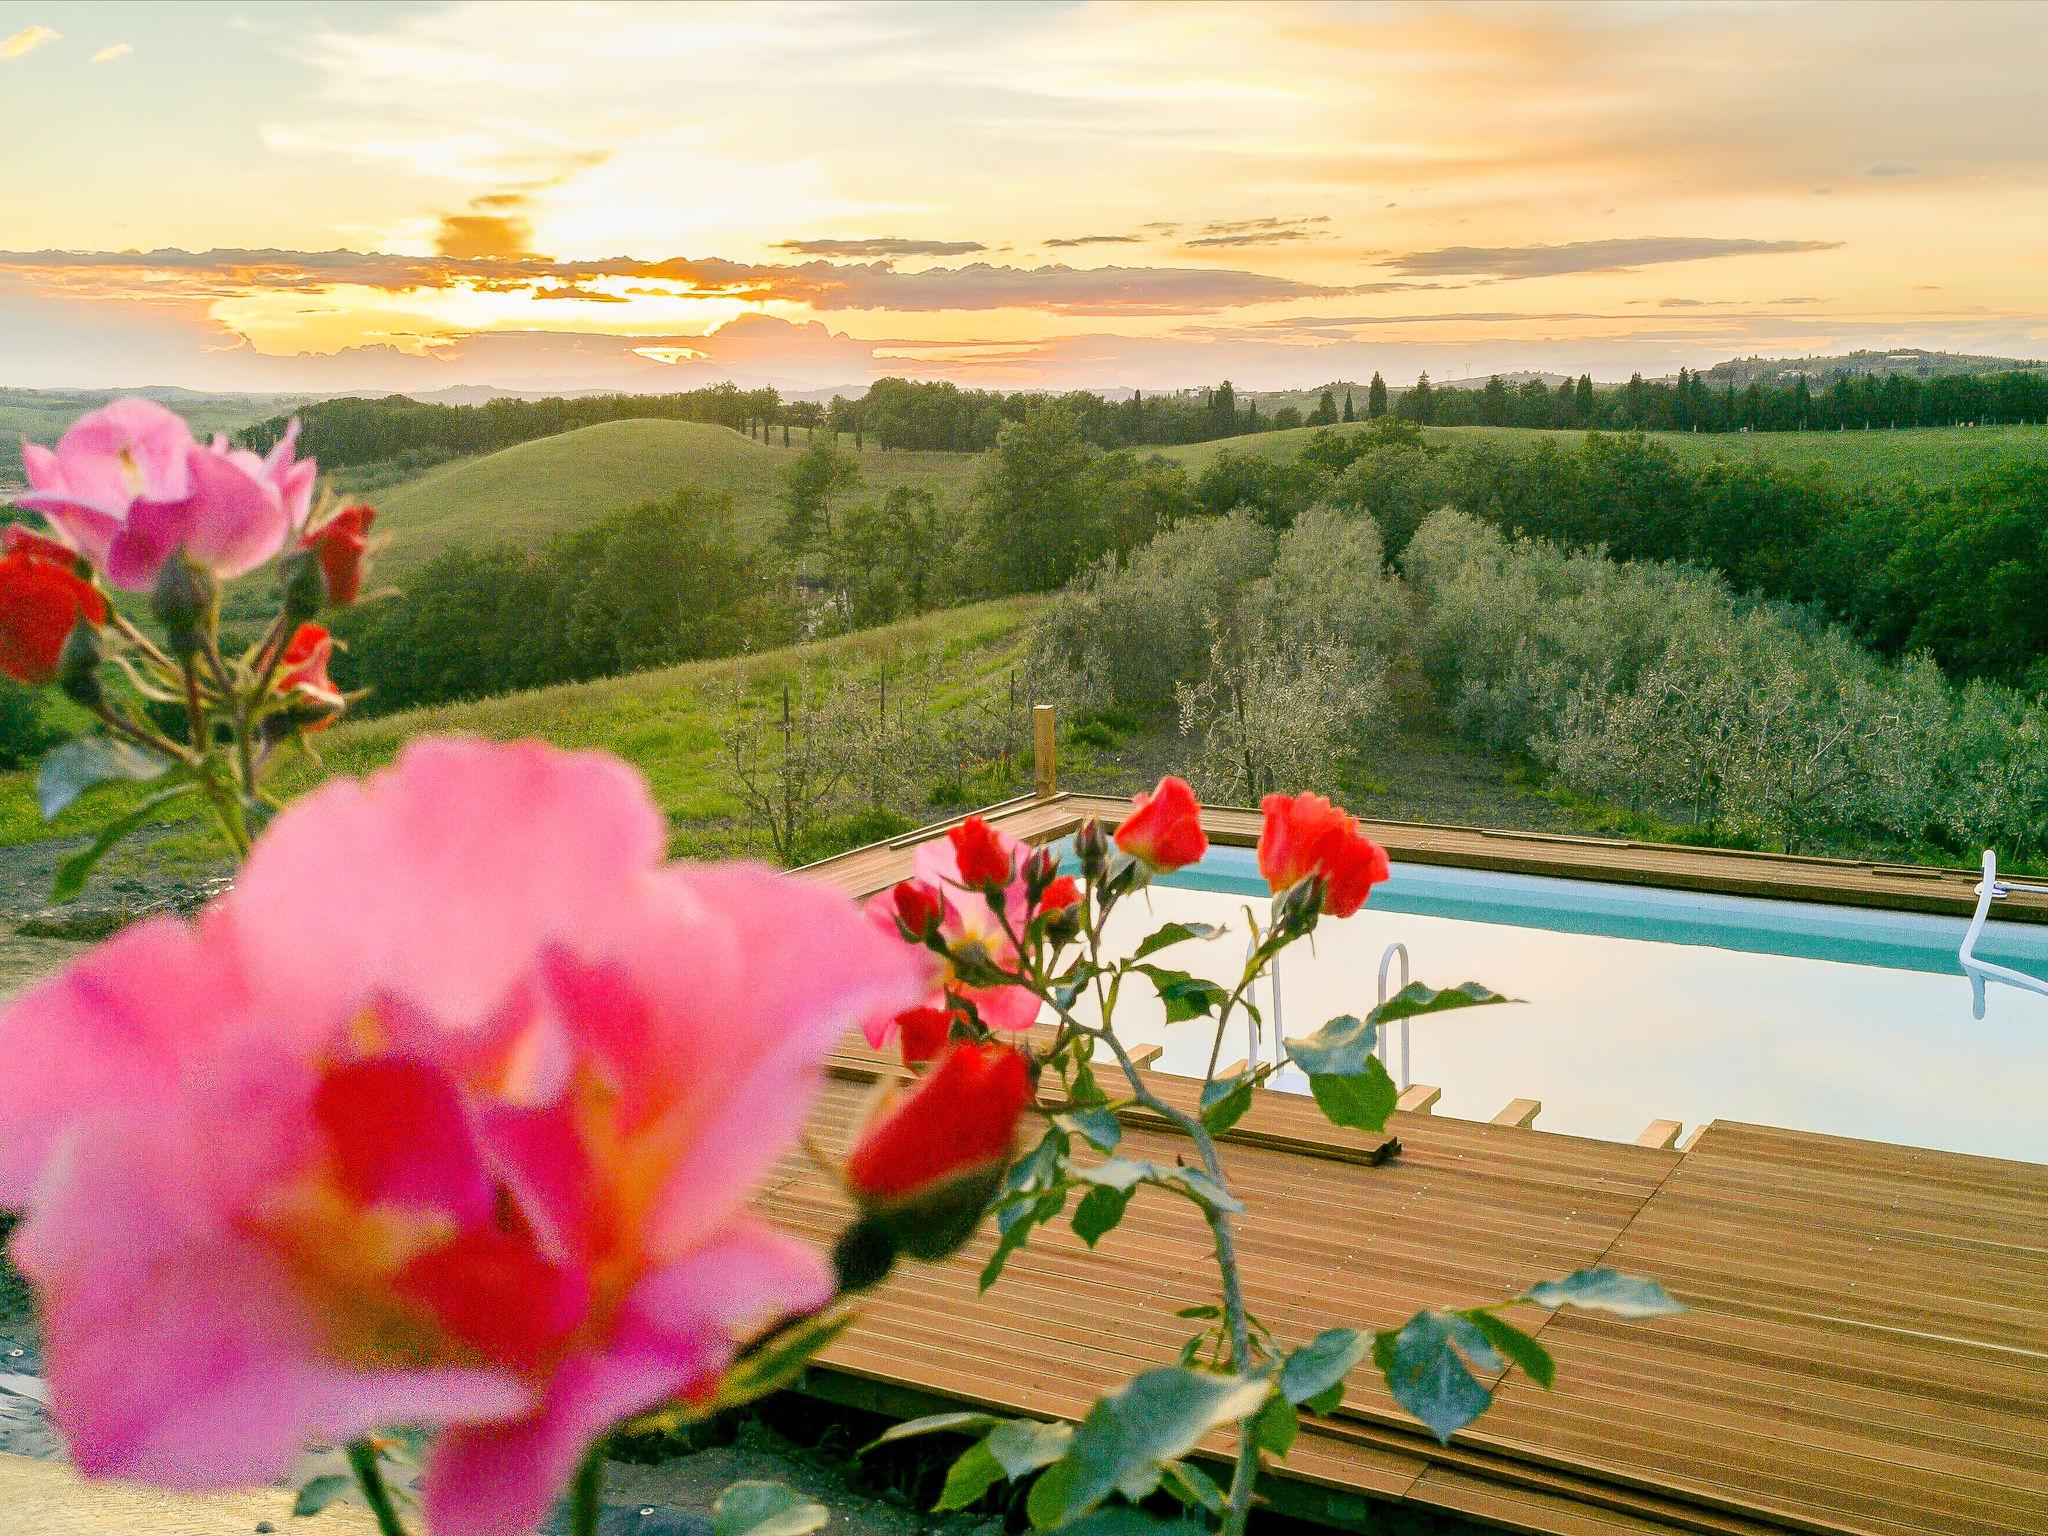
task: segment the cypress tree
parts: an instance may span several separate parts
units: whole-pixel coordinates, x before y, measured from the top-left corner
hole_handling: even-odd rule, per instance
[[[1374,419],[1386,416],[1388,408],[1388,391],[1381,374],[1376,370],[1369,384],[1368,393],[1368,417]]]
[[[1349,423],[1356,421],[1352,392],[1348,387],[1347,389],[1342,410],[1342,422]]]

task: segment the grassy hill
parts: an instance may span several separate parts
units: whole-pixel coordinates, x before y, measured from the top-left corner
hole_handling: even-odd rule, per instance
[[[785,469],[804,448],[799,436],[790,449],[758,443],[723,425],[644,419],[597,424],[442,466],[376,495],[380,530],[394,536],[386,568],[395,572],[423,562],[451,545],[508,540],[530,546],[610,512],[664,497],[687,483],[730,494],[740,527],[759,535],[775,525]],[[931,484],[943,499],[963,498],[976,470],[974,455],[870,450],[858,455],[863,478],[860,493],[878,493],[898,484]],[[842,451],[854,454],[851,437],[841,439]]]
[[[1912,476],[1929,483],[1956,478],[1982,465],[1988,456],[2009,453],[2048,459],[2048,426],[2019,425],[1870,431],[1719,434],[1664,432],[1648,434],[1687,461],[1762,456],[1795,466],[1825,465],[1849,483]],[[1224,450],[1292,462],[1317,430],[1365,431],[1365,422],[1326,428],[1298,428],[1156,450],[1196,474]],[[1548,440],[1563,448],[1577,447],[1578,433],[1511,427],[1461,426],[1425,428],[1427,439],[1439,445],[1478,441],[1527,448]]]

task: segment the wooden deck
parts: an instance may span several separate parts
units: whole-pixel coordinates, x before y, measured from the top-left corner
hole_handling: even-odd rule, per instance
[[[1367,1150],[1318,1128],[1299,1099],[1259,1105],[1255,1130],[1223,1148],[1230,1177],[1251,1208],[1241,1243],[1252,1308],[1286,1341],[1337,1325],[1394,1326],[1419,1307],[1495,1300],[1537,1279],[1602,1262],[1662,1280],[1691,1310],[1673,1319],[1623,1323],[1573,1312],[1526,1317],[1558,1359],[1558,1386],[1548,1394],[1509,1370],[1490,1414],[1441,1448],[1362,1369],[1336,1414],[1311,1423],[1262,1491],[1278,1506],[1340,1522],[1357,1519],[1360,1498],[1390,1500],[1552,1536],[1755,1536],[1786,1531],[1842,1536],[2018,1536],[2048,1532],[2048,1168],[1716,1121],[1685,1149],[1593,1141],[1505,1125],[1397,1113],[1390,1147]],[[815,1373],[815,1391],[913,1411],[952,1402],[1069,1418],[1137,1370],[1172,1359],[1187,1328],[1171,1310],[1214,1297],[1213,1269],[1202,1229],[1175,1201],[1143,1199],[1092,1255],[1063,1225],[1041,1230],[986,1297],[974,1289],[989,1234],[949,1265],[902,1269]],[[1384,824],[1370,829],[1399,858],[1931,911],[1967,911],[1974,875]],[[788,1159],[763,1205],[772,1220],[825,1241],[847,1218],[840,1194],[810,1163]],[[828,1149],[844,1145],[884,1064],[856,1045],[838,1059],[814,1129]],[[914,837],[847,855],[813,871],[855,895],[879,889],[905,873]],[[1003,824],[1038,841],[1122,806],[1065,797],[1002,807]],[[1175,1138],[1159,1126],[1130,1127],[1131,1155],[1171,1159]],[[1253,813],[1213,810],[1206,819],[1217,841],[1254,839]],[[2048,919],[2039,901],[2000,916]]]

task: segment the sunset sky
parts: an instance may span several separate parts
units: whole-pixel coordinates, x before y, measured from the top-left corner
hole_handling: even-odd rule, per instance
[[[1609,378],[1725,359],[1906,345],[2034,357],[2048,354],[2048,6],[1943,4],[1478,5],[1104,4],[72,4],[0,3],[0,384],[236,388],[685,387],[724,375],[803,389],[902,373],[1008,387],[1189,385],[1227,377],[1248,388],[1540,368]]]

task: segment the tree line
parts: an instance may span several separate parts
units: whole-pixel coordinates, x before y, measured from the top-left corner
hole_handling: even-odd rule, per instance
[[[1318,502],[1369,513],[1380,523],[1389,551],[1399,553],[1425,517],[1441,507],[1455,507],[1510,533],[1606,551],[1623,560],[1683,563],[1720,571],[1737,591],[1808,606],[1888,655],[1926,650],[1954,674],[2048,687],[2048,461],[1993,453],[1973,472],[1930,486],[1908,476],[1852,484],[1822,466],[1790,467],[1760,453],[1687,461],[1640,432],[1523,444],[1478,441],[1439,446],[1398,420],[1361,433],[1318,433],[1292,463],[1224,450],[1188,486],[1194,501],[1207,513],[1245,507],[1270,526],[1283,527]]]
[[[879,378],[858,398],[835,396],[829,403],[783,399],[774,388],[742,389],[729,382],[685,392],[494,400],[474,405],[431,404],[400,395],[378,398],[338,397],[301,408],[302,448],[333,469],[396,463],[413,469],[603,422],[631,419],[687,420],[727,426],[762,441],[793,446],[792,430],[852,437],[858,447],[979,453],[994,448],[1002,432],[1053,403],[1068,414],[1087,443],[1104,450],[1203,442],[1280,429],[1392,417],[1420,425],[1494,425],[1557,430],[1742,432],[1897,428],[2048,421],[2048,372],[2024,371],[1921,379],[1901,374],[1841,377],[1818,391],[1803,377],[1789,384],[1710,387],[1703,376],[1681,368],[1677,378],[1597,387],[1588,374],[1550,386],[1535,378],[1513,385],[1496,376],[1479,389],[1434,386],[1425,372],[1412,386],[1393,390],[1377,372],[1363,391],[1332,384],[1307,413],[1292,405],[1266,410],[1227,380],[1213,387],[1113,400],[1081,389],[1058,395],[962,388],[950,382]],[[243,444],[267,452],[291,419],[281,415],[243,430]]]

